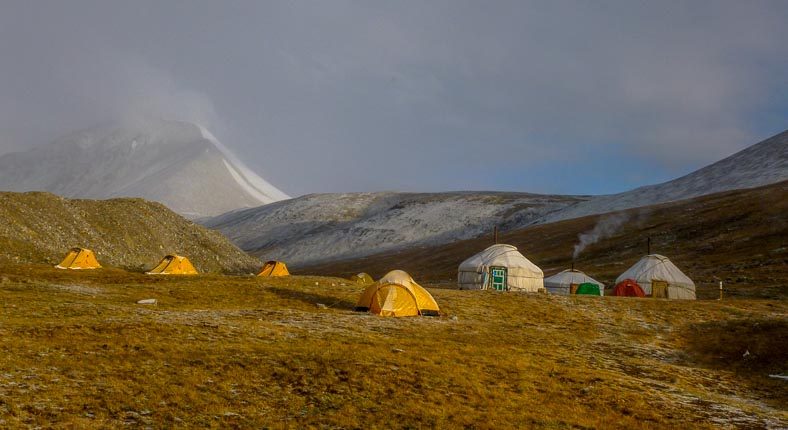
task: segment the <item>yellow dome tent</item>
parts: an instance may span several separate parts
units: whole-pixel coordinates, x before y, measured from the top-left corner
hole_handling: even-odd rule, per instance
[[[419,315],[430,316],[440,316],[439,307],[429,292],[415,282],[410,275],[401,270],[395,270],[390,272],[378,281],[368,286],[362,294],[355,309],[357,311],[366,311],[383,316],[415,316]]]
[[[101,267],[91,250],[77,247],[73,247],[68,253],[63,261],[54,267],[61,269],[96,269]]]
[[[373,278],[368,274],[364,272],[360,272],[360,273],[353,275],[349,278],[349,280],[360,285],[366,285],[371,284],[375,282]]]
[[[272,260],[266,262],[262,267],[256,276],[289,276],[290,274],[284,262]]]
[[[165,274],[186,275],[199,274],[186,257],[175,255],[167,255],[161,260],[159,264],[146,274]]]

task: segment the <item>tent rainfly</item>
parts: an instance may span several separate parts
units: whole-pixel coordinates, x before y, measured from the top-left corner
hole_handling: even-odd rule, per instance
[[[376,282],[368,286],[361,295],[355,309],[357,311],[374,313],[383,316],[440,316],[440,310],[432,295],[425,289],[415,282],[409,274],[401,270],[393,270]]]
[[[93,251],[83,248],[75,247],[70,249],[63,261],[54,267],[61,269],[96,269],[101,267],[94,255]]]
[[[696,288],[694,282],[672,263],[667,257],[656,254],[652,254],[643,257],[615,280],[617,284],[628,278],[634,280],[643,290],[646,295],[657,298],[684,299],[696,299]]]
[[[641,297],[645,297],[645,293],[641,287],[632,279],[624,279],[616,285],[613,291],[614,296]]]
[[[525,257],[513,245],[495,244],[462,262],[458,269],[458,288],[464,290],[481,290],[488,289],[535,292],[544,287],[543,277],[543,271]]]
[[[161,260],[159,264],[146,274],[163,274],[186,275],[199,274],[186,257],[175,255],[167,255]]]
[[[604,295],[604,284],[592,278],[583,272],[575,269],[568,269],[544,279],[544,285],[548,293],[552,294],[563,295],[576,294],[577,288],[584,283],[589,283],[598,285],[600,293],[599,295]]]
[[[603,294],[601,289],[599,285],[594,283],[587,282],[579,285],[574,293],[577,295],[585,295],[602,296]]]
[[[289,276],[290,274],[284,262],[272,260],[265,263],[257,274],[257,276]]]
[[[349,280],[357,284],[362,285],[367,285],[375,282],[373,278],[368,274],[364,272],[360,272],[360,273],[353,275],[349,278]]]

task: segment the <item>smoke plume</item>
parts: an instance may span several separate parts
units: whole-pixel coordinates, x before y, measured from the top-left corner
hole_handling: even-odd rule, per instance
[[[623,224],[629,220],[628,216],[622,213],[601,218],[597,225],[589,232],[578,234],[578,242],[574,247],[573,259],[576,259],[586,247],[597,242],[602,239],[609,237],[616,233]]]

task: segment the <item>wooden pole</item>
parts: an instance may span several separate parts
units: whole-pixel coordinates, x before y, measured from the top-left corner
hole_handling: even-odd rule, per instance
[[[723,283],[721,280],[719,283],[719,300],[722,300],[723,298]]]
[[[651,244],[651,240],[650,235],[647,239],[647,255],[650,255],[651,253],[650,248]]]
[[[498,244],[498,226],[495,226],[494,229],[494,243],[497,244]]]

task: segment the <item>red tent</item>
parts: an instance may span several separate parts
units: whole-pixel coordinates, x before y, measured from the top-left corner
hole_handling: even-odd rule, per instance
[[[627,278],[622,281],[615,286],[613,293],[614,296],[645,297],[645,293],[643,290],[634,280]]]

